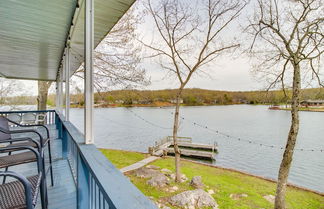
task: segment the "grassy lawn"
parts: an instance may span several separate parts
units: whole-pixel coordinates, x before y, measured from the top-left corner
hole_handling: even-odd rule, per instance
[[[125,151],[121,150],[99,149],[116,167],[120,169],[121,168],[128,166],[146,158],[146,154],[135,152]]]
[[[212,189],[216,192],[212,196],[214,197],[221,209],[230,209],[237,208],[241,209],[256,208],[273,208],[273,205],[263,198],[263,196],[272,194],[275,195],[276,184],[265,180],[235,172],[194,163],[186,161],[182,161],[181,171],[190,179],[194,176],[202,176],[203,182],[206,186],[206,190]],[[324,197],[313,193],[298,189],[292,188],[288,188],[287,195],[287,207],[293,209],[324,209]],[[145,195],[153,197],[156,201],[165,197],[168,197],[184,191],[193,189],[187,182],[179,184],[172,182],[170,186],[178,186],[179,190],[173,193],[167,192],[164,189],[152,187],[146,184],[147,179],[138,178],[132,175],[128,175],[132,181]],[[118,167],[131,164],[131,161],[135,162],[144,158],[144,154],[113,150],[112,152],[109,149],[107,157]],[[158,166],[161,168],[166,168],[174,172],[174,162],[173,158],[167,158],[163,159],[160,159],[150,164]],[[230,198],[230,194],[241,194],[243,193],[249,195],[238,200],[234,200]]]

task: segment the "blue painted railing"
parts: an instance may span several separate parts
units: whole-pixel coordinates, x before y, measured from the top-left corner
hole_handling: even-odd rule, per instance
[[[0,112],[0,115],[6,116],[13,113],[17,114],[32,113],[41,113],[46,114],[49,119],[46,120],[46,124],[55,124],[58,131],[58,138],[62,139],[62,152],[63,158],[68,160],[76,186],[77,192],[77,208],[80,209],[153,209],[157,208],[155,204],[140,192],[118,169],[114,167],[110,161],[92,144],[88,145],[84,143],[84,135],[70,122],[65,120],[63,115],[53,110],[47,110],[45,111],[24,111]]]
[[[84,135],[70,122],[65,120],[63,115],[56,113],[56,124],[59,131],[59,136],[62,136],[62,141],[63,157],[68,159],[77,188],[77,205],[79,209],[106,209],[110,208],[123,209],[148,209],[157,208],[154,203],[141,193],[112,163],[92,144],[88,145],[84,143]]]

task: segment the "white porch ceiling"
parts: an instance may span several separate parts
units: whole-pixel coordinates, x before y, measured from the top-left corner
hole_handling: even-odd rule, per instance
[[[77,10],[77,0],[0,0],[0,76],[8,78],[39,80],[56,80],[58,71],[60,66],[66,41],[71,27],[71,38],[70,42],[71,46],[71,74],[78,68],[83,61],[84,51],[83,47],[84,43],[84,5],[83,0],[78,1],[79,8]],[[132,4],[136,0],[94,0],[94,43],[96,47]]]

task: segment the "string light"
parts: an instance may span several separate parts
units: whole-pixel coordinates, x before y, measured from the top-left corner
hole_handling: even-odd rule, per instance
[[[171,129],[173,128],[163,127],[158,125],[154,123],[149,121],[142,117],[137,114],[129,108],[127,108],[125,109],[129,111],[138,118],[151,125],[158,128],[165,129]]]
[[[249,144],[253,144],[262,146],[270,148],[274,148],[282,150],[284,149],[284,147],[273,145],[264,144],[259,142],[251,141],[253,140],[245,139],[240,137],[232,136],[226,133],[210,128],[206,125],[203,125],[193,121],[186,119],[182,116],[179,117],[183,120],[185,120],[191,123],[195,126],[197,126],[203,129],[208,130],[212,132],[218,134],[216,135],[221,135],[230,139],[246,142]],[[324,149],[311,149],[295,148],[294,151],[298,151],[317,152],[323,152],[324,150]],[[167,110],[166,108],[160,107],[162,109]],[[170,112],[173,116],[174,113],[170,111]]]

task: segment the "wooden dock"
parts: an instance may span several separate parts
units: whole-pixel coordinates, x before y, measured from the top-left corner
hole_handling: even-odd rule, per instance
[[[181,156],[184,156],[192,158],[198,158],[202,159],[215,160],[215,154],[217,151],[217,145],[215,144],[211,145],[209,144],[193,143],[191,138],[189,137],[178,137],[178,145],[180,149]],[[149,148],[149,153],[154,156],[173,155],[174,155],[174,151],[173,147],[174,145],[173,138],[174,137],[168,136],[159,141],[156,141],[154,146],[150,147]]]

